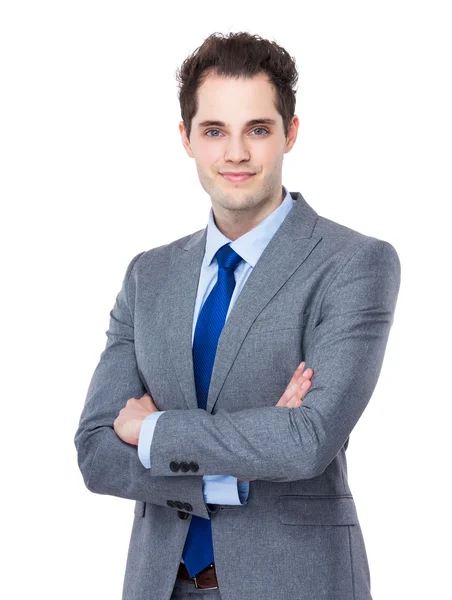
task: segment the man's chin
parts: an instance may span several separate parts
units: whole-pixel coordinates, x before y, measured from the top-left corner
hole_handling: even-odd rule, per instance
[[[219,207],[224,210],[238,211],[242,211],[251,209],[255,207],[259,202],[255,197],[248,194],[218,194],[218,195],[211,197],[212,205]]]

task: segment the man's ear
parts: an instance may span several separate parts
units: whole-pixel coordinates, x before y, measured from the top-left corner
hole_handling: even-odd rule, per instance
[[[190,145],[190,142],[187,136],[185,126],[183,121],[179,121],[179,129],[181,136],[182,143],[189,157],[194,158],[194,155]]]
[[[295,143],[297,137],[299,125],[299,121],[298,116],[294,115],[289,125],[286,143],[284,154],[290,151]]]

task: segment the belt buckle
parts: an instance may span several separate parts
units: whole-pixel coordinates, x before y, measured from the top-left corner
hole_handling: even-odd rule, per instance
[[[208,590],[212,590],[219,589],[218,586],[208,587],[207,588],[205,587],[200,588],[198,585],[196,576],[193,577],[194,583],[194,585],[196,589]]]
[[[197,577],[195,576],[191,579],[193,579],[194,585],[196,589],[208,590],[212,590],[219,589],[218,586],[208,587],[202,587],[202,588],[198,586]],[[210,564],[209,566],[211,566]]]

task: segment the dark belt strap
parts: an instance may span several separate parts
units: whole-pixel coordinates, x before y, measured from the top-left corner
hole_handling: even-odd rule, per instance
[[[215,566],[213,562],[195,576],[191,578],[184,563],[180,563],[178,573],[178,577],[184,579],[184,580],[194,584],[196,589],[218,589],[218,583],[216,575]]]

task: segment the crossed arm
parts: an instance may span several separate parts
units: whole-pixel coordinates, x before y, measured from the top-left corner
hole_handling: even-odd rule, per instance
[[[242,480],[258,479],[278,481],[290,481],[314,477],[322,473],[344,444],[368,403],[378,380],[394,315],[400,283],[400,263],[394,247],[384,241],[369,237],[360,245],[335,274],[325,291],[318,320],[303,358],[314,371],[311,388],[300,406],[281,411],[278,406],[229,412],[220,410],[214,415],[202,410],[166,410],[158,420],[150,450],[151,468],[147,471],[138,459],[136,447],[121,440],[111,426],[128,398],[140,398],[146,393],[138,373],[134,355],[133,328],[125,287],[136,257],[128,267],[124,283],[111,314],[107,344],[92,379],[75,439],[79,463],[87,487],[95,492],[165,504],[166,500],[177,495],[176,486],[180,484],[181,497],[200,492],[200,476],[228,473]],[[169,465],[174,460],[184,460],[187,455],[195,458],[199,465],[198,473],[171,472]],[[193,513],[205,516],[201,495]]]
[[[140,399],[130,398],[115,420],[113,426],[116,433],[122,440],[130,444],[138,446],[138,454],[141,462],[148,469],[151,465],[151,459],[149,452],[157,421],[165,411],[159,411],[150,395],[146,393]],[[225,475],[215,476],[204,476],[204,494],[207,502],[226,504],[243,504],[242,500],[238,498],[237,493],[247,498],[249,489],[249,485],[237,487],[237,483],[249,483],[248,481]],[[312,368],[303,369],[306,362],[302,361],[295,371],[286,389],[276,405],[285,408],[294,408],[301,404],[303,396],[311,386]]]
[[[159,411],[152,398],[147,392],[140,399],[130,398],[113,423],[114,430],[121,439],[126,442],[133,445],[138,446],[142,427],[144,421],[150,414],[159,413],[158,418],[166,411]],[[277,407],[294,408],[301,404],[303,395],[307,392],[311,384],[312,370],[311,368],[304,369],[305,361],[302,361],[295,371],[286,389],[276,405]]]

